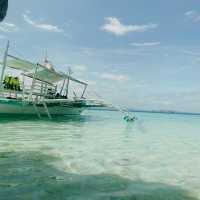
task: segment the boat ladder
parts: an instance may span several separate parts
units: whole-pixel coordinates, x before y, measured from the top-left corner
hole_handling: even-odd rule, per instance
[[[38,109],[36,104],[34,100],[33,105],[33,106],[39,119],[41,119],[41,116]]]
[[[49,111],[45,101],[41,101],[41,102],[44,107],[46,113],[49,119],[52,119],[52,117]],[[40,113],[37,107],[36,101],[33,101],[33,106],[39,119],[41,119],[42,118]]]
[[[52,119],[51,115],[49,111],[45,101],[42,101],[42,103],[44,107],[46,112],[49,119]]]

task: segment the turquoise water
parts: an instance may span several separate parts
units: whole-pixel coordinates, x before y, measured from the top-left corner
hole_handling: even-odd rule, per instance
[[[19,200],[36,199],[98,200],[194,200],[200,199],[200,116],[184,115],[157,114],[137,113],[138,121],[134,123],[127,123],[122,120],[121,114],[117,112],[101,111],[87,111],[80,117],[71,119],[61,118],[54,121],[20,118],[10,119],[0,118],[0,199],[4,200],[11,199]]]

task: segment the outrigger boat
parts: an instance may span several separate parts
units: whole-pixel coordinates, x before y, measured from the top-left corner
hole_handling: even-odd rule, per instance
[[[46,116],[51,119],[53,116],[72,115],[80,115],[82,111],[88,107],[87,103],[87,99],[84,97],[88,84],[75,78],[71,76],[71,73],[64,73],[55,71],[50,63],[46,59],[44,64],[34,63],[17,57],[9,54],[9,42],[8,42],[3,61],[2,66],[0,80],[0,115],[36,115],[40,118]],[[20,84],[18,88],[14,87],[10,87],[5,81],[6,77],[6,69],[13,69],[16,71],[20,72],[17,78]],[[83,90],[80,97],[75,96],[70,99],[68,95],[69,91],[69,85],[71,81],[75,82],[83,86]],[[62,87],[58,88],[58,83],[61,83]],[[29,84],[25,83],[27,83],[27,78]]]

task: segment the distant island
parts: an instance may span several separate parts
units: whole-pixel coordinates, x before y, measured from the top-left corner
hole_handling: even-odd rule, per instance
[[[171,114],[175,114],[190,115],[200,115],[200,113],[190,112],[177,111],[169,110],[149,110],[137,109],[129,108],[128,111],[131,112],[149,113],[156,113]],[[92,110],[99,110],[114,111],[119,111],[116,108],[112,107],[97,107],[93,108],[89,108]]]
[[[164,110],[141,110],[133,109],[129,109],[130,112],[138,112],[153,113],[157,113],[172,114],[177,114],[192,115],[200,115],[200,113],[188,112],[178,111]]]

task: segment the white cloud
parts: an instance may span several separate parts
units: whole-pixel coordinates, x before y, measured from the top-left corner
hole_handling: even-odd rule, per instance
[[[191,11],[187,11],[185,14],[185,16],[192,20],[194,22],[199,22],[200,20],[200,13],[194,10],[189,10]]]
[[[200,52],[196,52],[188,50],[181,50],[182,53],[192,56],[200,56]]]
[[[102,73],[104,74],[100,74],[100,78],[103,79],[105,79],[115,81],[128,81],[129,79],[130,78],[126,75],[118,74],[120,75],[108,73]]]
[[[101,29],[107,32],[113,33],[114,34],[118,36],[122,36],[130,32],[144,32],[149,30],[154,29],[158,27],[158,24],[148,23],[150,24],[138,25],[126,25],[122,24],[118,18],[114,17],[108,17],[106,18],[105,19],[106,23],[101,27]]]
[[[23,18],[25,21],[26,22],[36,28],[47,31],[52,32],[63,33],[64,31],[64,30],[55,25],[48,24],[42,23],[37,22],[32,20],[27,14],[23,14]]]
[[[19,29],[15,24],[11,23],[4,22],[0,24],[0,31],[4,32],[8,32],[6,33],[11,32],[15,32],[19,30]]]
[[[139,47],[144,47],[157,46],[161,44],[160,42],[145,42],[143,43],[133,43],[129,44],[132,46]]]
[[[77,65],[73,66],[73,68],[75,71],[84,72],[88,70],[87,66],[83,65]]]
[[[86,82],[89,84],[87,85],[94,86],[98,83],[96,81],[92,80],[87,80]]]
[[[191,11],[187,11],[185,14],[185,16],[191,17],[189,16],[195,16],[193,15],[197,13],[193,10],[189,10]]]

